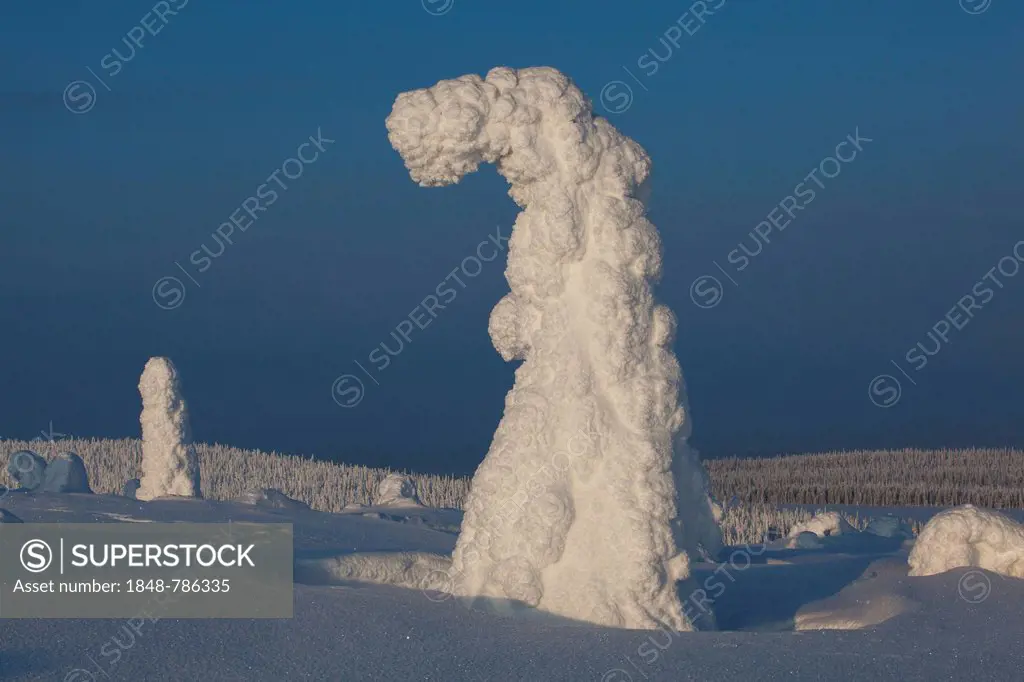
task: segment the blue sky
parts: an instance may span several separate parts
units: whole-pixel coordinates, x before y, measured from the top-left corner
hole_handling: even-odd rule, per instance
[[[383,122],[397,93],[496,66],[552,65],[570,75],[595,101],[595,109],[647,149],[654,162],[651,218],[663,235],[666,270],[658,292],[679,316],[678,351],[688,386],[696,447],[711,455],[861,447],[1024,444],[1021,408],[1024,276],[999,276],[990,300],[947,330],[940,322],[972,288],[1024,239],[1021,220],[1024,6],[1007,0],[973,0],[936,2],[716,0],[700,3],[517,2],[257,3],[168,0],[168,4],[60,2],[6,6],[0,24],[0,139],[6,162],[0,170],[0,318],[5,321],[0,379],[0,436],[30,438],[52,420],[55,430],[87,436],[138,435],[138,376],[149,355],[169,355],[182,371],[197,439],[429,471],[471,472],[486,451],[513,376],[486,337],[487,313],[505,292],[502,257],[487,264],[426,329],[414,329],[401,354],[379,373],[366,359],[424,297],[498,228],[507,232],[518,212],[492,167],[443,190],[418,188],[388,143]],[[217,230],[316,131],[333,142],[201,274],[189,259]],[[742,273],[728,259],[741,243],[757,248],[750,232],[855,129],[870,140],[783,230],[774,230]],[[363,378],[366,391],[357,407],[342,408],[332,398],[332,382],[348,372]],[[183,281],[186,298],[171,311],[154,304],[153,283],[172,275]],[[885,374],[900,382],[899,400],[885,408],[872,404],[868,384]],[[722,285],[712,307],[699,307],[690,296],[694,279],[711,275]],[[918,342],[936,351],[920,369],[905,358]],[[890,403],[895,387],[885,378],[873,385],[876,401]],[[113,49],[126,58],[112,76]],[[132,56],[125,35],[142,36]],[[938,323],[948,340],[928,338]]]

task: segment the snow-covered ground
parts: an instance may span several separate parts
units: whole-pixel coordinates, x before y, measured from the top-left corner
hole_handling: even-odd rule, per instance
[[[294,618],[286,620],[164,620],[145,624],[137,635],[119,620],[0,620],[0,679],[87,682],[91,680],[444,680],[601,680],[605,682],[656,680],[1019,680],[1023,667],[1024,581],[965,567],[929,577],[908,577],[909,542],[854,532],[820,538],[822,549],[728,548],[717,564],[695,563],[691,580],[680,586],[680,598],[700,617],[699,603],[713,611],[718,630],[687,633],[609,629],[549,616],[503,616],[469,608],[444,593],[350,581],[360,566],[415,566],[424,555],[450,555],[462,513],[416,506],[354,507],[340,514],[194,499],[137,501],[113,495],[9,493],[1,505],[26,522],[250,521],[294,523],[296,576]],[[116,637],[123,654],[113,667],[98,651]],[[697,626],[708,627],[710,619],[697,617]]]

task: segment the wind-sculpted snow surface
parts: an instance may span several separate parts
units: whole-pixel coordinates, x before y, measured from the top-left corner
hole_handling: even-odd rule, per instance
[[[671,348],[677,323],[670,309],[654,301],[650,286],[662,269],[660,240],[639,196],[651,162],[641,147],[592,113],[590,102],[568,78],[552,68],[496,68],[484,79],[472,74],[399,95],[387,123],[391,143],[401,155],[413,179],[425,187],[453,184],[485,162],[493,163],[510,184],[509,196],[522,208],[510,238],[506,278],[512,290],[493,309],[488,326],[492,342],[505,361],[522,360],[489,452],[475,474],[451,572],[456,594],[522,602],[561,615],[605,625],[645,628],[693,629],[682,610],[674,582],[690,573],[685,550],[696,551],[698,543],[715,554],[721,542],[701,465],[686,443],[688,420],[680,401],[681,373]]]
[[[937,513],[925,526],[916,540],[908,560],[911,576],[929,576],[961,567],[975,567],[1018,578],[1024,578],[1024,526],[1001,514],[967,505]]]
[[[174,364],[167,358],[155,357],[148,360],[138,385],[144,406],[140,417],[143,444],[142,473],[136,499],[147,500],[166,496],[201,497],[198,459],[193,445],[187,407],[181,392],[180,380]]]

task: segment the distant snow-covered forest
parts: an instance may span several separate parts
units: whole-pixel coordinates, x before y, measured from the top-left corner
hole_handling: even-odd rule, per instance
[[[1024,508],[1024,450],[971,448],[943,450],[868,450],[760,458],[727,458],[706,460],[715,497],[721,501],[735,500],[743,503],[890,506],[948,506],[968,504],[993,508]],[[235,499],[254,487],[274,487],[318,510],[335,512],[352,503],[371,504],[377,485],[391,470],[329,462],[306,457],[202,443],[195,444],[203,464],[203,494],[212,499]],[[0,440],[0,456],[7,458],[14,450],[29,449],[48,457],[51,451],[73,451],[83,458],[96,493],[120,493],[126,480],[138,477],[142,442],[136,439],[66,439],[51,442]],[[460,509],[470,486],[466,477],[412,473],[424,505]],[[6,471],[0,471],[0,485],[10,485]]]
[[[915,450],[849,452],[762,458],[725,458],[706,461],[715,497],[723,503],[722,530],[727,543],[759,542],[772,533],[787,533],[793,526],[812,517],[811,509],[778,508],[779,504],[830,505],[856,505],[882,507],[976,505],[991,508],[1024,508],[1024,452],[1010,449],[969,449],[933,451]],[[201,443],[195,445],[202,465],[203,496],[216,500],[238,500],[254,489],[275,488],[321,512],[340,512],[348,505],[374,505],[379,484],[391,470],[341,464],[298,456]],[[0,440],[0,456],[5,460],[15,451],[28,449],[50,458],[61,452],[73,451],[83,458],[93,491],[102,494],[121,494],[126,481],[139,477],[142,451],[140,439],[84,439],[70,438],[51,441]],[[421,503],[429,507],[461,509],[469,491],[469,478],[411,473]],[[13,484],[6,471],[0,469],[0,497]],[[870,519],[847,516],[853,527],[863,528]],[[916,532],[920,524],[907,519]]]
[[[1013,449],[964,449],[934,450],[911,449],[872,451],[867,450],[764,458],[726,458],[706,461],[714,495],[720,499],[737,499],[749,503],[831,504],[881,506],[951,506],[967,504],[993,508],[1024,508],[1024,452]]]
[[[851,505],[892,507],[909,506],[949,506],[972,504],[983,507],[1024,509],[1024,450],[974,448],[970,449],[855,451],[759,458],[726,458],[705,460],[717,500],[757,504]],[[210,499],[237,499],[252,488],[275,488],[322,511],[337,512],[349,504],[372,504],[377,485],[391,470],[336,463],[299,456],[201,443],[195,445],[202,462],[203,492]],[[138,477],[142,451],[138,439],[66,439],[49,442],[0,440],[0,456],[6,460],[12,452],[28,448],[48,457],[57,452],[73,451],[83,458],[93,489],[100,494],[119,494],[126,480]],[[460,510],[469,490],[470,480],[465,477],[411,473],[423,505]],[[6,471],[0,470],[0,485],[12,485]]]

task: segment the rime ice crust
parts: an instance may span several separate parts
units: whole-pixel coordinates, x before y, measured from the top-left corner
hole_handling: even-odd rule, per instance
[[[180,382],[176,368],[168,358],[155,357],[148,361],[140,379],[139,388],[144,408],[140,417],[143,444],[142,473],[135,499],[148,500],[164,496],[201,497],[199,461],[192,445],[187,407],[181,392]]]
[[[494,69],[484,79],[472,74],[399,95],[387,122],[389,137],[415,181],[424,186],[452,185],[483,163],[493,163],[510,184],[509,194],[521,208],[510,239],[506,275],[511,291],[493,309],[488,326],[494,346],[505,360],[523,359],[486,458],[475,473],[451,572],[457,594],[515,600],[564,616],[605,625],[689,630],[674,583],[689,574],[687,557],[679,549],[695,549],[698,542],[714,553],[721,543],[701,464],[685,444],[686,417],[680,403],[681,374],[671,347],[677,324],[672,312],[654,301],[650,287],[662,268],[660,239],[636,193],[650,172],[650,161],[641,147],[592,113],[590,102],[568,78],[552,68]]]

